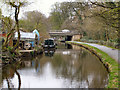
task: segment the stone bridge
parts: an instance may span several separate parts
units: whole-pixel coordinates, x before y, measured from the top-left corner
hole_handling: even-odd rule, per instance
[[[79,33],[79,30],[66,31],[60,30],[50,30],[49,33],[51,37],[57,39],[57,40],[66,41],[70,41],[79,40],[82,36],[83,35]]]

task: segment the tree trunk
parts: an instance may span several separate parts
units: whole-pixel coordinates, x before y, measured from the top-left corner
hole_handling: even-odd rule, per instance
[[[15,16],[16,26],[18,27],[16,27],[18,34],[18,36],[16,44],[14,45],[12,50],[10,51],[13,52],[14,52],[19,45],[20,39],[20,35],[19,26],[19,22],[18,18],[19,10],[20,7],[15,7]]]
[[[7,35],[6,39],[2,47],[4,47],[2,48],[6,47],[9,41],[7,40],[9,40],[9,36],[13,33],[14,29],[12,29]]]
[[[109,41],[109,37],[108,30],[106,30],[106,40]]]

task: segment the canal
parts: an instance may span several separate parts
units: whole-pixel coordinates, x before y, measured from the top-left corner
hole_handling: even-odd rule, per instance
[[[8,65],[2,69],[2,75],[0,74],[2,77],[0,83],[0,87],[3,88],[103,88],[107,86],[108,80],[108,73],[106,70],[106,69],[96,56],[95,56],[85,49],[81,47],[74,45],[71,46],[71,45],[63,43],[58,43],[57,49],[45,49],[43,54],[41,55],[35,56],[37,57],[32,58],[29,56],[25,57],[19,62],[15,63],[11,65]]]

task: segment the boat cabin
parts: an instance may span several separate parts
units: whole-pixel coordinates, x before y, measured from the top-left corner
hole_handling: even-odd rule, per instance
[[[55,48],[56,44],[55,45],[54,39],[48,39],[44,40],[44,42],[42,46],[44,47],[42,48]]]
[[[17,48],[22,49],[28,49],[26,50],[30,49],[33,49],[34,47],[39,45],[39,34],[38,36],[39,33],[36,34],[37,30],[32,31],[34,32],[26,32],[20,31],[20,40],[19,47]],[[18,32],[15,32],[13,43],[13,45],[15,45],[17,41],[18,36]]]

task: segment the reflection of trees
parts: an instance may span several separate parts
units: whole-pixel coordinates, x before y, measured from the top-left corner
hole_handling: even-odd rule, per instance
[[[72,49],[72,45],[68,44],[65,44],[66,48],[68,49]]]
[[[7,76],[6,79],[8,87],[9,90],[13,90],[10,88],[14,88],[14,86],[11,81],[10,78],[9,80]],[[15,72],[18,77],[18,81],[19,85],[18,86],[18,90],[20,90],[21,84],[21,80],[20,75],[16,69],[15,68]]]
[[[88,87],[96,88],[94,87],[102,87],[100,86],[104,87],[104,85],[105,85],[107,81],[104,79],[107,79],[107,71],[106,73],[105,69],[96,57],[92,55],[83,49],[80,49],[80,52],[78,52],[74,53],[78,56],[78,58],[74,58],[70,55],[64,55],[64,56],[60,54],[56,54],[51,62],[53,68],[56,73],[57,77],[61,77],[69,79],[71,82],[71,86],[74,81],[78,82],[80,86],[79,86],[77,87],[81,87],[81,85],[84,83],[82,82],[87,82],[85,83],[89,86]]]
[[[16,69],[15,68],[15,72],[18,77],[18,84],[19,82],[18,90],[20,90],[21,84],[21,80],[20,75]]]
[[[65,49],[65,43],[60,43],[60,41],[57,45],[57,48],[60,49]]]
[[[10,82],[6,76],[7,86],[8,84],[8,89],[11,90],[10,86]]]
[[[35,67],[37,71],[38,65],[36,64],[40,64],[39,61],[42,56],[39,55],[38,57],[34,58],[34,60],[32,58],[28,60],[28,59],[25,58],[19,62],[9,65],[8,65],[2,69],[2,81],[5,80],[7,81],[7,84],[9,89],[14,87],[11,81],[11,78],[13,78],[15,74],[15,72],[18,77],[18,90],[20,90],[21,84],[21,80],[19,72],[18,73],[17,69],[21,69],[26,67],[26,62],[31,63],[33,63],[34,62],[35,63],[34,67]],[[32,64],[30,64],[31,66],[32,68]],[[33,61],[33,62],[32,62],[32,61]]]
[[[20,90],[21,84],[21,80],[20,75],[16,68],[18,66],[15,64],[11,65],[8,65],[10,66],[3,68],[2,72],[3,70],[2,74],[3,72],[2,77],[2,79],[6,79],[8,87],[9,90],[13,90],[10,88],[14,88],[14,86],[11,81],[11,79],[12,77],[13,79],[15,72],[18,77],[18,83],[19,85],[18,90]]]
[[[81,58],[85,58],[87,56],[88,53],[87,51],[83,51],[82,49],[81,52],[79,55]],[[82,53],[82,54],[81,54]]]
[[[72,49],[72,45],[64,43],[58,42],[57,47],[59,49]]]
[[[84,85],[88,86],[89,88],[104,87],[107,81],[107,72],[106,72],[104,67],[95,56],[91,55],[91,53],[90,53],[84,49],[79,48],[81,49],[77,50],[74,50],[69,53],[71,54],[67,54],[63,55],[62,53],[55,53],[53,57],[47,57],[43,55],[42,56],[38,56],[32,60],[28,60],[28,62],[32,62],[31,67],[34,67],[39,74],[40,75],[42,75],[45,69],[44,67],[48,62],[51,63],[52,67],[53,70],[57,77],[61,77],[65,79],[63,80],[71,80],[68,83],[70,82],[71,87],[74,83],[72,82],[78,83],[76,87],[84,87]],[[3,71],[4,74],[3,77],[4,78],[6,79],[7,78],[5,77],[10,78],[14,77],[14,73],[16,73],[18,77],[19,83],[19,87],[21,86],[21,82],[19,73],[17,72],[16,72],[18,68],[24,68],[26,67],[24,62],[26,61],[24,59],[21,63],[17,64],[14,65],[9,67],[4,70]],[[14,69],[15,68],[17,69]],[[9,82],[9,79],[8,80]]]
[[[14,71],[15,73],[14,69],[15,65],[13,64],[14,65],[9,65],[3,68],[2,71],[2,80],[5,79],[7,78],[5,77],[9,78],[13,78],[14,76]]]
[[[34,66],[36,70],[36,72],[40,72],[40,69],[42,69],[41,65],[42,66],[40,63],[40,61],[43,56],[44,55],[40,55],[36,57],[33,62],[34,62]]]

